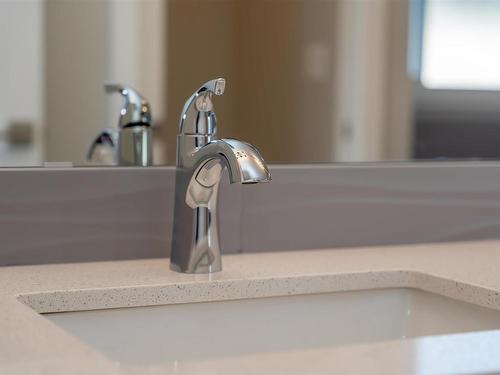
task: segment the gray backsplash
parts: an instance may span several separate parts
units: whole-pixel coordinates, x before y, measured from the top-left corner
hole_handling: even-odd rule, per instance
[[[272,166],[272,183],[246,186],[224,184],[221,189],[220,210],[222,247],[225,253],[287,250],[387,244],[399,244],[500,238],[500,163],[493,162],[471,163],[415,163],[360,165]],[[29,264],[142,258],[167,257],[169,252],[172,220],[175,171],[173,167],[140,168],[0,169],[0,265]]]
[[[241,249],[246,252],[317,248],[419,243],[500,238],[500,163],[402,163],[333,167],[321,166],[313,167],[273,168],[273,182],[258,189],[243,186]]]

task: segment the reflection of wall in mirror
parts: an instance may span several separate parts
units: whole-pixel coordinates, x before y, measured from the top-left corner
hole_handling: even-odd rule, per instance
[[[377,0],[366,2],[338,1],[210,1],[170,0],[168,11],[168,127],[167,138],[170,161],[175,157],[175,139],[179,111],[186,97],[201,83],[210,78],[223,75],[228,80],[226,96],[216,100],[220,136],[241,138],[257,146],[268,161],[288,163],[396,159],[407,159],[411,153],[410,85],[406,72],[406,35],[408,3]]]
[[[42,161],[43,147],[41,127],[43,123],[43,80],[42,76],[44,63],[43,38],[42,30],[43,26],[43,11],[42,2],[38,1],[23,2],[19,1],[0,1],[0,47],[2,54],[0,61],[0,81],[2,85],[0,92],[0,166],[23,165],[33,165],[38,164]],[[17,135],[13,140],[12,134],[18,134],[22,127],[27,135],[29,132],[34,133],[22,143]]]
[[[47,160],[54,161],[65,160],[83,162],[90,141],[104,128],[117,126],[121,98],[105,96],[103,85],[104,81],[115,81],[133,86],[150,101],[155,122],[160,125],[164,119],[165,55],[165,3],[161,0],[139,1],[67,1],[47,0],[46,5],[46,23],[47,57],[46,62],[47,104]],[[155,163],[163,163],[163,155],[157,153]]]
[[[406,0],[391,2],[377,0],[359,2],[346,0],[330,1],[231,0],[71,1],[48,0],[29,2],[8,1],[7,4],[38,4],[42,9],[38,25],[43,31],[37,39],[25,29],[32,45],[39,38],[31,64],[39,73],[31,89],[16,78],[8,86],[25,96],[18,100],[23,110],[34,107],[33,124],[45,124],[45,137],[34,144],[45,142],[45,160],[82,162],[90,142],[101,129],[116,126],[120,97],[106,97],[102,85],[105,80],[119,81],[133,86],[151,101],[154,120],[158,124],[156,138],[166,144],[170,164],[175,160],[176,136],[180,111],[185,100],[203,81],[219,76],[227,77],[227,93],[216,101],[220,136],[240,138],[256,145],[268,161],[289,163],[399,159],[409,158],[411,151],[410,91],[406,71],[406,32],[408,13]],[[27,104],[32,95],[39,106]],[[156,164],[166,159],[156,155]],[[9,70],[3,67],[1,75]]]

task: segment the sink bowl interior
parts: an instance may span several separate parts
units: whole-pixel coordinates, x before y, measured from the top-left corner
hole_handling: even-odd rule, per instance
[[[216,302],[155,306],[104,310],[45,314],[44,316],[104,354],[119,362],[137,365],[229,356],[262,352],[284,351],[292,349],[334,346],[422,336],[500,328],[500,312],[417,290],[402,288],[396,289],[374,290]]]

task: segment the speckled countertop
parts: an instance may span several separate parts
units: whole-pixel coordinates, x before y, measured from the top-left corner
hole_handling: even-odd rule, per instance
[[[224,272],[210,275],[188,275],[170,272],[167,259],[11,267],[0,268],[0,374],[268,374],[422,374],[426,373],[471,374],[500,373],[500,330],[389,341],[369,344],[287,351],[278,353],[264,353],[194,361],[147,370],[129,367],[111,360],[55,325],[38,313],[178,303],[393,287],[412,287],[500,310],[500,241],[416,245],[233,255],[223,256]]]

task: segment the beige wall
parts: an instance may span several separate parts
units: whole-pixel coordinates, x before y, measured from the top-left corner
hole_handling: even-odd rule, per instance
[[[228,79],[225,97],[216,99],[220,136],[238,137],[255,144],[269,161],[293,163],[340,161],[371,161],[408,158],[411,154],[411,87],[406,71],[406,42],[408,14],[408,2],[379,0],[363,1],[340,0],[332,1],[306,0],[299,1],[261,0],[170,0],[169,4],[168,127],[169,160],[174,160],[178,117],[184,100],[203,82],[221,75]]]
[[[386,151],[384,159],[395,160],[410,160],[413,156],[413,109],[412,100],[413,95],[412,84],[407,68],[408,38],[408,25],[409,1],[398,1],[393,3],[389,10],[390,21],[387,32],[389,37],[388,66],[387,68],[389,73],[387,92],[387,138]]]
[[[220,76],[227,78],[227,87],[224,97],[215,99],[220,136],[240,138],[256,145],[267,160],[274,162],[319,162],[329,160],[332,146],[334,29],[333,25],[335,2],[305,1],[274,1],[256,0],[250,1],[170,0],[169,5],[168,32],[169,37],[168,50],[168,104],[169,112],[167,117],[169,160],[174,160],[178,117],[185,99],[204,81]]]
[[[44,25],[42,0],[37,1],[0,1],[0,81],[2,85],[0,92],[0,166],[36,165],[40,163],[43,158],[43,142],[42,138],[43,130],[44,110],[43,106],[44,90],[43,70],[44,66],[44,44],[43,31]],[[16,121],[29,122],[33,127],[35,132],[32,144],[17,147],[8,142],[6,135],[9,127]]]
[[[237,62],[235,48],[237,37],[235,32],[237,21],[235,16],[236,6],[234,2],[219,1],[168,0],[168,52],[167,75],[168,79],[167,90],[167,124],[166,138],[169,161],[175,162],[176,140],[179,118],[184,102],[202,83],[216,77],[224,77],[228,82],[224,98],[216,98],[216,105],[219,122],[219,134],[226,135],[234,119],[236,69]]]
[[[84,163],[88,145],[102,129],[117,126],[119,111],[123,99],[117,95],[111,96],[105,94],[103,87],[104,81],[113,81],[130,85],[138,90],[151,102],[153,117],[159,131],[165,116],[166,61],[165,57],[166,47],[166,4],[163,0],[133,1],[112,0],[104,1],[83,1],[45,0],[45,35],[46,47],[45,70],[46,148],[48,161],[69,161],[77,163]],[[155,148],[155,162],[163,162],[161,149]]]
[[[411,156],[411,87],[406,65],[407,43],[408,2],[404,0],[397,1],[375,0],[364,2],[345,0],[337,0],[338,10],[336,26],[338,44],[336,66],[336,85],[334,126],[336,131],[336,139],[333,157],[334,161],[371,161],[407,159]]]
[[[106,105],[101,83],[107,79],[109,55],[107,37],[108,7],[105,2],[93,1],[89,2],[54,0],[46,1],[46,20],[45,24],[46,42],[46,68],[45,72],[46,88],[46,161],[69,161],[80,162],[84,160],[89,143],[102,128],[106,127]]]

